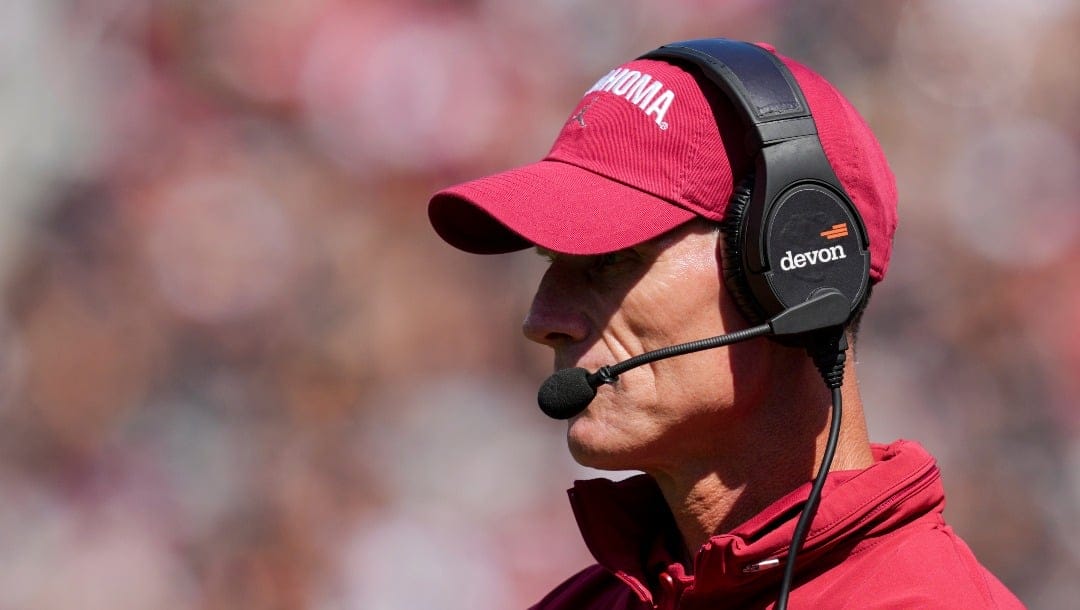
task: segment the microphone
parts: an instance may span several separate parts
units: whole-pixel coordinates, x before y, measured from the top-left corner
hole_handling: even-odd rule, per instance
[[[538,391],[538,405],[545,414],[555,419],[568,419],[584,411],[595,397],[599,386],[616,382],[620,374],[637,367],[658,360],[724,346],[766,335],[778,336],[798,334],[845,324],[850,314],[850,301],[835,289],[827,288],[817,292],[805,302],[784,310],[764,324],[727,334],[662,348],[644,353],[613,365],[603,366],[593,374],[580,367],[561,369],[546,379]]]

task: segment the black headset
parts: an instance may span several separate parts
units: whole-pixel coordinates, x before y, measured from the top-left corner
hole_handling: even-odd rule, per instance
[[[842,408],[843,366],[847,344],[842,330],[859,308],[869,288],[869,244],[862,219],[826,157],[805,97],[791,72],[773,53],[750,43],[721,39],[703,39],[668,44],[646,54],[640,58],[689,61],[728,96],[747,126],[747,145],[754,157],[754,172],[735,187],[722,225],[724,278],[729,291],[745,316],[756,325],[769,318],[769,324],[818,296],[834,297],[838,291],[846,300],[847,316],[844,325],[824,328],[790,339],[778,337],[784,343],[806,346],[832,395],[832,414],[828,439],[819,469],[795,528],[784,566],[776,609],[786,610],[794,578],[796,558],[808,533],[838,443]]]
[[[670,43],[643,55],[639,58],[692,63],[727,95],[747,126],[747,146],[754,157],[754,172],[737,185],[723,222],[725,283],[742,312],[754,325],[805,301],[826,288],[836,289],[848,299],[850,321],[869,288],[869,259],[867,231],[858,212],[827,160],[805,98],[793,75],[773,52],[746,42],[717,38]]]

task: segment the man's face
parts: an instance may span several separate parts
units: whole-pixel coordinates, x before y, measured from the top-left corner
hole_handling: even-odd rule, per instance
[[[574,256],[540,251],[551,259],[524,324],[524,334],[530,339],[554,349],[555,369],[579,366],[591,370],[655,349],[748,327],[724,289],[718,259],[718,233],[710,227],[691,223],[634,248],[606,255]],[[583,465],[607,469],[664,469],[715,454],[725,429],[739,416],[735,398],[744,403],[762,390],[754,386],[749,364],[761,361],[764,342],[754,342],[662,360],[624,373],[615,384],[602,386],[587,410],[569,421],[568,440],[572,455]]]

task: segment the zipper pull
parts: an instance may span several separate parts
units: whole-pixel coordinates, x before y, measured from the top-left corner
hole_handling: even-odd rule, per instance
[[[745,574],[749,574],[778,567],[780,564],[780,558],[774,558],[772,559],[765,560],[745,566],[741,571]]]

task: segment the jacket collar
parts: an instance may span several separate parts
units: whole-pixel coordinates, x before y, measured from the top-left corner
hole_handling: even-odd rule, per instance
[[[801,508],[809,493],[810,483],[796,489],[732,531],[712,537],[694,556],[692,576],[686,574],[690,559],[670,511],[655,481],[645,474],[616,483],[605,479],[578,481],[568,493],[585,542],[598,562],[626,583],[645,601],[653,601],[661,575],[682,590],[693,588],[694,596],[752,594],[777,585]],[[828,559],[828,552],[841,546],[856,547],[863,539],[889,531],[932,511],[943,511],[944,495],[935,461],[919,444],[909,441],[898,441],[889,445],[873,445],[875,464],[864,470],[831,472],[823,488],[822,499],[800,554],[797,572],[823,568]]]

